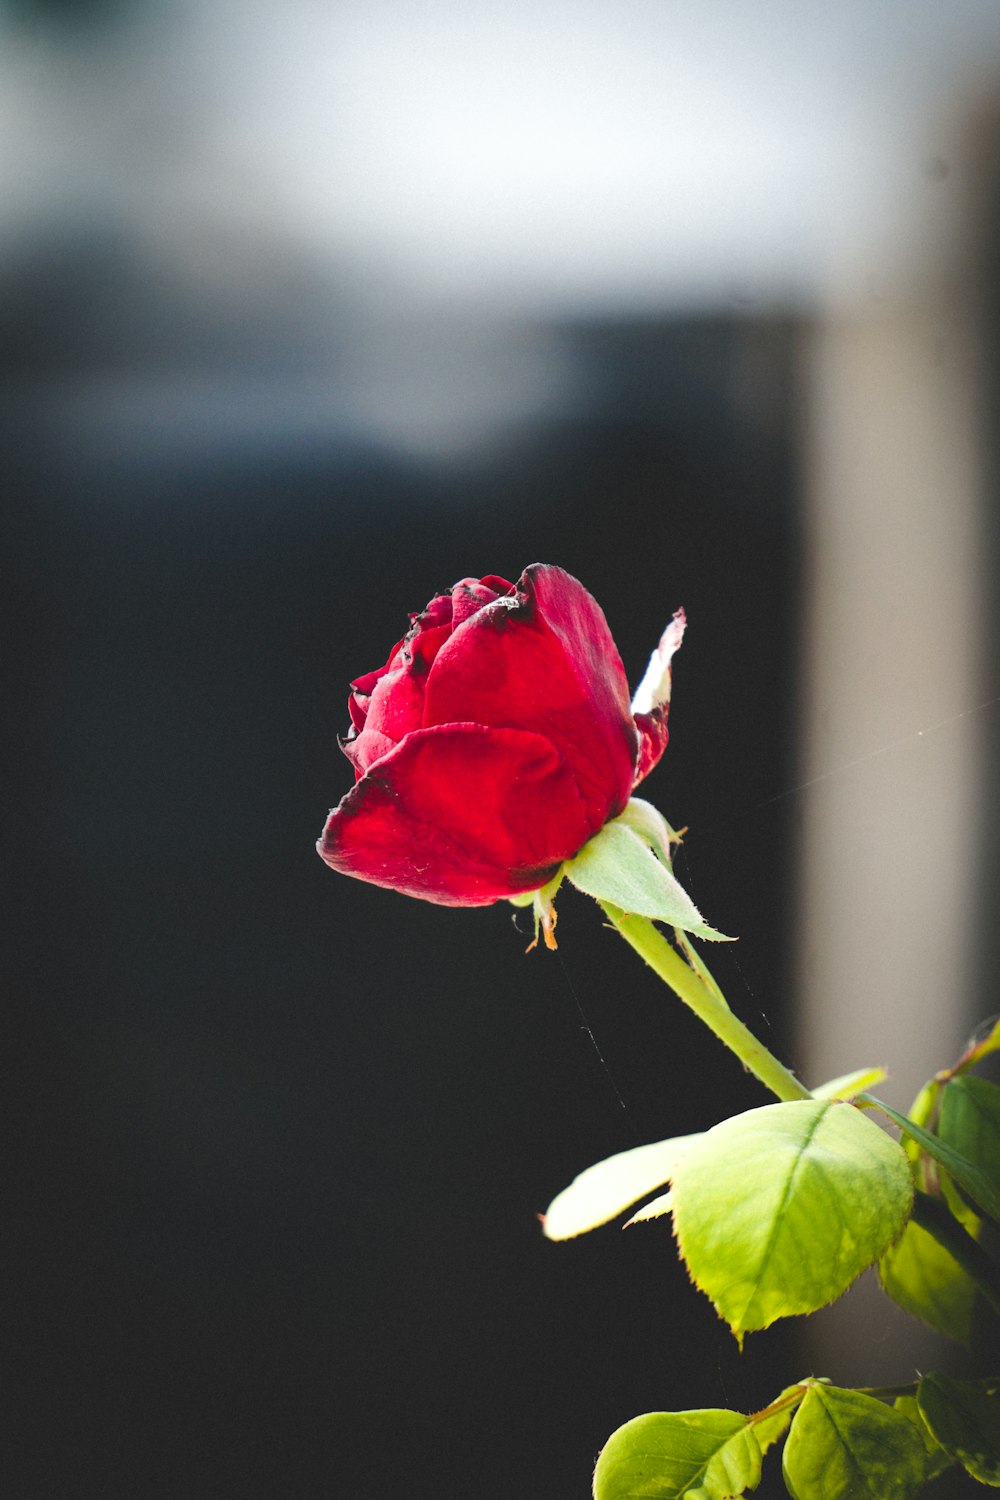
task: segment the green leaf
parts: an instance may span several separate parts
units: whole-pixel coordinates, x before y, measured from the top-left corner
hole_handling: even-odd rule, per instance
[[[699,1138],[696,1134],[671,1138],[621,1152],[588,1168],[552,1200],[543,1220],[544,1233],[550,1240],[564,1240],[591,1230],[608,1221],[670,1180],[678,1161],[690,1144]]]
[[[958,1191],[950,1175],[911,1138],[904,1134],[902,1141],[903,1147],[914,1166],[916,1186],[934,1196],[943,1195],[952,1213],[974,1239],[980,1233],[982,1221]],[[934,1134],[944,1082],[940,1079],[932,1079],[921,1089],[908,1112],[908,1119]]]
[[[888,1075],[886,1069],[880,1065],[842,1075],[816,1088],[811,1091],[814,1097],[820,1099],[850,1100],[860,1093],[884,1080]]]
[[[708,1295],[740,1341],[746,1331],[765,1328],[778,1318],[813,1311],[838,1297],[866,1266],[883,1254],[902,1230],[913,1204],[910,1169],[901,1146],[851,1105],[834,1102],[807,1100],[768,1105],[729,1119],[693,1141],[677,1163],[673,1178],[674,1232],[694,1282]]]
[[[958,1184],[996,1221],[1000,1223],[1000,1193],[987,1174],[949,1143],[901,1114],[885,1103],[866,1095],[868,1102],[875,1105],[923,1150],[949,1172]]]
[[[937,1105],[942,1085],[938,1080],[932,1079],[920,1090],[908,1112],[908,1118],[918,1126],[933,1132],[937,1111]],[[914,1140],[904,1134],[901,1143],[910,1161],[914,1164],[917,1185],[924,1190],[936,1193],[938,1189],[939,1177],[937,1165]]]
[[[1000,1395],[987,1393],[979,1386],[954,1380],[943,1374],[930,1374],[921,1379],[917,1394],[919,1408],[934,1438],[980,1482],[991,1487],[1000,1487]]]
[[[942,1196],[952,1214],[972,1238],[976,1239],[980,1237],[985,1221],[959,1191],[950,1175],[943,1171],[938,1173],[938,1180]]]
[[[806,1386],[798,1385],[788,1388],[767,1407],[748,1417],[722,1409],[650,1414],[633,1419],[613,1434],[600,1456],[594,1478],[595,1500],[719,1500],[728,1500],[759,1484],[762,1457],[786,1432]]]
[[[651,1413],[632,1419],[613,1434],[599,1456],[594,1477],[594,1500],[727,1500],[757,1486],[760,1478],[762,1451],[751,1423],[743,1415],[720,1408],[673,1413]]]
[[[902,1415],[875,1398],[858,1392],[818,1383],[810,1387],[795,1416],[783,1455],[783,1469],[786,1485],[793,1500],[907,1500],[918,1493],[928,1477],[928,1461],[925,1446],[915,1426]]]
[[[930,1129],[932,1125],[932,1120],[936,1110],[941,1084],[937,1079],[932,1079],[921,1088],[912,1105],[909,1112],[909,1118],[918,1125]]]
[[[627,1220],[623,1227],[630,1227],[640,1222],[649,1221],[672,1213],[673,1203],[673,1194],[669,1190],[655,1198],[641,1208]]]
[[[906,1311],[941,1332],[966,1344],[970,1342],[976,1285],[950,1252],[920,1225],[910,1221],[900,1238],[885,1254],[879,1263],[879,1273],[882,1286],[889,1296]]]
[[[708,926],[669,868],[656,857],[643,837],[619,819],[608,823],[563,867],[565,875],[577,888],[599,900],[610,902],[626,913],[664,922],[707,939],[725,941],[725,936]]]
[[[942,1092],[937,1136],[957,1151],[976,1168],[991,1185],[1000,1201],[1000,1088],[984,1079],[974,1076],[959,1076],[948,1082]]]
[[[915,1395],[905,1395],[894,1399],[893,1408],[912,1423],[918,1432],[925,1447],[928,1468],[927,1479],[932,1479],[954,1465],[955,1461],[941,1446],[933,1436],[919,1408]]]

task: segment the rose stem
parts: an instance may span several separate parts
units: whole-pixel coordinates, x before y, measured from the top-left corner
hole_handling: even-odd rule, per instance
[[[601,901],[600,905],[612,924],[652,969],[778,1099],[786,1102],[812,1098],[810,1091],[794,1077],[733,1013],[716,985],[699,961],[700,974],[680,956],[650,919],[627,914],[610,903]]]

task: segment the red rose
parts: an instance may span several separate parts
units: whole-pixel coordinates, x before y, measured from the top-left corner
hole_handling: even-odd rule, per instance
[[[404,893],[452,906],[482,905],[540,887],[608,821],[623,811],[635,783],[655,765],[666,744],[670,657],[684,626],[678,614],[670,649],[655,653],[632,712],[625,673],[602,611],[583,585],[558,567],[538,564],[527,568],[516,586],[494,576],[464,580],[432,600],[382,667],[352,682],[351,729],[342,747],[356,769],[356,784],[331,814],[317,849],[331,868]]]

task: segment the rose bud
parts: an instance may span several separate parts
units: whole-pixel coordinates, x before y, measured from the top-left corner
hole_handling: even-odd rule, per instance
[[[496,576],[464,580],[430,601],[383,667],[354,680],[349,704],[352,727],[341,747],[353,764],[357,783],[330,815],[317,850],[333,869],[439,904],[480,906],[539,889],[609,821],[624,811],[634,785],[657,763],[667,742],[670,660],[684,630],[680,612],[650,662],[632,714],[625,672],[602,610],[579,582],[557,566],[534,564],[514,586]]]

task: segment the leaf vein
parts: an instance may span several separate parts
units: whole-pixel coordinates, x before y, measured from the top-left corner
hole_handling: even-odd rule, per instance
[[[785,1211],[791,1197],[792,1187],[810,1145],[828,1111],[827,1108],[816,1116],[803,1140],[788,1174],[766,1243],[759,1258],[753,1280],[753,1291],[747,1300],[743,1310],[744,1319],[756,1299],[774,1246],[781,1229]]]

